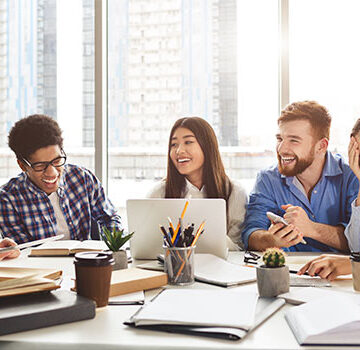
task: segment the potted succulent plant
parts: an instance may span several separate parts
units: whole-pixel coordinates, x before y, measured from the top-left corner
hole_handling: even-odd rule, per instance
[[[277,248],[268,248],[263,255],[263,259],[264,265],[257,267],[257,283],[259,295],[261,297],[274,297],[278,295],[289,291],[289,268],[285,264],[285,253],[281,249]]]
[[[104,227],[100,231],[102,239],[113,253],[114,263],[113,270],[126,269],[128,266],[127,255],[125,250],[120,248],[133,236],[134,232],[124,236],[124,230],[117,230],[115,227],[111,230]]]

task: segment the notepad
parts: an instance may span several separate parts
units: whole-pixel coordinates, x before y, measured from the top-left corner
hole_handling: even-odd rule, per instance
[[[103,241],[95,240],[86,240],[82,241],[70,240],[63,240],[57,241],[47,242],[38,247],[32,249],[29,256],[63,256],[72,255],[79,252],[92,251],[97,251],[108,250],[108,248]]]
[[[168,289],[163,292],[150,303],[146,305],[130,318],[125,324],[131,327],[185,334],[224,339],[229,340],[238,340],[243,338],[284,305],[285,301],[282,299],[268,298],[258,298],[255,292],[248,292],[232,289],[200,290],[196,289]],[[178,303],[173,303],[175,299]]]
[[[198,281],[217,285],[227,287],[256,281],[256,269],[250,267],[238,265],[229,262],[211,254],[195,254],[195,271],[194,269],[195,279]]]
[[[292,308],[286,312],[285,317],[296,338],[300,345],[360,345],[360,301],[356,302],[353,298],[346,296],[341,297],[338,295],[326,297]]]
[[[360,301],[360,295],[333,290],[330,288],[305,287],[294,287],[296,288],[291,287],[289,292],[278,295],[279,298],[285,298],[286,302],[292,304],[297,305],[321,299],[325,297],[331,296],[335,297],[337,296],[341,297],[346,296],[358,296]]]

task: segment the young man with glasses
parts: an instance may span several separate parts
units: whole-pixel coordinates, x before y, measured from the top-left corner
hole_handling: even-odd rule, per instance
[[[0,233],[18,243],[36,240],[55,235],[64,234],[66,239],[74,239],[81,240],[90,238],[91,222],[97,222],[100,226],[121,228],[121,221],[110,201],[106,198],[103,188],[99,180],[87,169],[74,165],[66,164],[66,155],[63,149],[63,140],[59,126],[56,121],[46,115],[33,115],[17,121],[9,134],[9,145],[16,155],[18,164],[23,172],[0,188]]]

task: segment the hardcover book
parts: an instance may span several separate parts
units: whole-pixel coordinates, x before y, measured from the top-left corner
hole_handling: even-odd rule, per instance
[[[92,300],[79,296],[72,292],[61,290],[52,292],[38,293],[29,295],[8,297],[0,299],[0,335],[8,334],[28,330],[36,329],[54,325],[95,318],[95,304]]]

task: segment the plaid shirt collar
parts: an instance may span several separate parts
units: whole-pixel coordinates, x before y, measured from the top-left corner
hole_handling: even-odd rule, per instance
[[[23,172],[24,176],[25,176],[24,187],[26,187],[29,191],[38,196],[42,196],[46,193],[33,183],[26,172]],[[65,193],[65,188],[64,190],[65,184],[65,180],[64,182],[65,174],[66,170],[67,172],[66,166],[61,176],[59,186],[56,192],[57,192],[58,196],[63,198]]]

